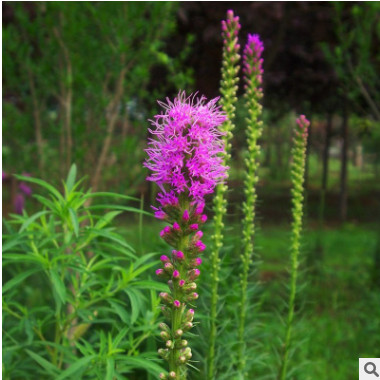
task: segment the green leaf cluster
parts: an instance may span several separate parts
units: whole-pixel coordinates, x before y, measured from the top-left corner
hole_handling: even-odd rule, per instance
[[[19,176],[22,180],[39,186],[42,191],[34,195],[41,205],[41,210],[32,215],[14,215],[11,220],[5,222],[5,231],[3,238],[3,379],[33,379],[40,378],[69,379],[75,378],[98,379],[142,379],[145,373],[156,375],[163,369],[154,361],[155,355],[145,348],[149,340],[153,346],[159,316],[157,290],[166,290],[166,286],[149,279],[152,268],[157,264],[153,259],[154,253],[141,255],[121,236],[113,225],[116,217],[126,210],[136,213],[144,212],[132,206],[112,206],[98,203],[90,204],[91,199],[121,198],[129,204],[139,201],[133,198],[110,193],[92,193],[81,188],[82,180],[76,182],[76,166],[73,165],[63,186],[63,193],[48,183],[39,179]]]

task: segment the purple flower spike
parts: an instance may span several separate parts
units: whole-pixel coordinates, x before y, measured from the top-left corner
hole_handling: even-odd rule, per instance
[[[205,97],[196,98],[194,95],[187,97],[185,92],[180,92],[173,102],[167,99],[167,104],[158,102],[165,109],[165,114],[157,115],[151,122],[155,129],[149,130],[155,138],[149,138],[149,147],[146,151],[149,157],[144,164],[153,173],[146,179],[156,182],[164,192],[157,197],[162,206],[166,206],[178,201],[178,193],[188,193],[197,202],[204,202],[204,196],[213,192],[216,185],[226,178],[226,171],[221,154],[224,150],[224,142],[220,137],[224,134],[217,129],[226,119],[225,115],[216,104],[218,97],[207,102]],[[170,191],[165,190],[165,186],[169,187]]]
[[[147,159],[143,165],[151,171],[146,180],[156,182],[161,192],[157,195],[158,208],[153,207],[156,218],[166,220],[170,226],[166,226],[159,234],[173,249],[171,258],[161,255],[162,267],[155,273],[168,280],[170,293],[160,293],[163,305],[162,312],[175,332],[172,338],[176,339],[193,327],[194,310],[187,311],[187,303],[198,299],[196,279],[201,275],[198,267],[202,261],[197,255],[207,248],[202,241],[203,233],[199,228],[201,224],[206,222],[207,216],[203,214],[205,206],[205,196],[214,192],[215,187],[227,178],[227,168],[224,164],[225,143],[223,137],[227,132],[221,132],[221,126],[226,120],[226,115],[217,104],[218,98],[207,101],[205,97],[186,96],[185,92],[180,92],[174,100],[167,99],[159,104],[163,109],[162,113],[150,120],[152,127],[149,131],[151,135],[148,142]],[[173,350],[171,357],[175,358],[175,371],[164,377],[176,378],[191,357],[191,352],[186,340],[181,340],[179,344],[165,337],[167,349],[159,349],[160,355],[167,359],[168,349]],[[238,19],[230,10],[227,20],[223,22],[224,38],[231,46],[232,60],[239,60],[236,28],[240,28]],[[180,316],[181,328],[175,324]]]
[[[261,58],[264,47],[263,43],[260,38],[257,34],[248,34],[248,40],[244,49],[243,58],[243,66],[244,78],[247,83],[250,83],[251,80],[255,80],[259,86],[262,82],[262,80],[263,68],[262,70],[263,59]]]

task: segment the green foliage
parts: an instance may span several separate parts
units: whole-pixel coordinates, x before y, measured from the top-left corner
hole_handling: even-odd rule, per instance
[[[378,73],[378,68],[380,64],[380,55],[378,47],[380,39],[379,16],[380,6],[378,2],[365,2],[361,4],[357,4],[347,7],[346,4],[339,2],[334,2],[335,13],[334,17],[335,32],[338,44],[332,51],[327,44],[323,44],[322,46],[327,59],[334,68],[337,75],[342,85],[341,89],[341,94],[347,96],[358,104],[361,97],[365,100],[371,113],[374,118],[380,121],[380,112],[378,106],[380,102],[380,83]],[[359,108],[358,111],[363,114],[363,110]]]
[[[172,2],[153,3],[149,2],[102,3],[86,2],[68,4],[57,2],[50,3],[38,2],[29,8],[23,3],[7,3],[14,18],[3,30],[4,54],[4,68],[7,74],[3,84],[5,113],[3,121],[4,145],[8,148],[6,158],[9,172],[40,171],[39,176],[56,180],[66,173],[71,161],[82,162],[80,169],[83,173],[89,173],[91,180],[97,175],[98,165],[102,179],[114,182],[113,178],[121,178],[113,187],[122,190],[129,188],[130,194],[145,176],[140,167],[144,146],[145,128],[141,128],[141,123],[158,98],[172,86],[187,86],[191,81],[191,72],[182,68],[182,62],[190,50],[186,49],[176,58],[167,53],[166,40],[176,31],[175,16],[177,4]],[[158,80],[154,75],[156,69],[163,73],[154,90],[149,87],[151,80]],[[128,165],[128,177],[121,174]],[[123,166],[112,164],[116,162],[123,162]]]
[[[46,182],[38,179],[19,176],[23,181],[38,185],[46,193],[34,195],[43,209],[33,214],[14,215],[10,221],[5,223],[5,233],[3,237],[3,275],[5,280],[3,288],[3,379],[15,378],[30,379],[40,378],[69,379],[73,378],[106,379],[120,378],[141,379],[147,372],[157,376],[161,369],[160,365],[154,361],[156,353],[140,352],[146,341],[156,333],[159,301],[155,291],[167,289],[161,284],[148,279],[152,267],[158,264],[151,259],[156,253],[139,256],[135,249],[111,226],[116,217],[126,209],[138,213],[142,212],[136,207],[116,206],[110,211],[108,205],[89,204],[92,199],[111,197],[119,197],[128,202],[137,202],[133,198],[110,193],[94,193],[81,191],[81,181],[76,182],[76,166],[73,165],[63,186],[63,194]]]

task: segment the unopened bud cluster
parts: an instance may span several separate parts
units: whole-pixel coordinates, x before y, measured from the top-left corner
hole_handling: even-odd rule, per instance
[[[165,322],[160,324],[160,336],[165,343],[165,347],[158,350],[159,355],[170,363],[174,361],[179,366],[183,366],[193,357],[187,341],[182,336],[193,327],[194,310],[187,306],[198,298],[196,279],[201,275],[199,267],[203,261],[200,256],[206,247],[201,239],[203,234],[199,227],[208,220],[203,212],[204,204],[187,205],[184,209],[180,201],[163,206],[162,210],[165,214],[165,220],[171,224],[167,226],[161,231],[160,236],[170,245],[174,248],[170,256],[162,255],[160,259],[162,264],[160,268],[156,270],[156,274],[160,277],[167,280],[170,289],[170,293],[163,292],[159,295],[162,303],[161,310],[172,325],[171,329]],[[171,371],[168,375],[161,374],[162,379],[175,379],[175,372]]]

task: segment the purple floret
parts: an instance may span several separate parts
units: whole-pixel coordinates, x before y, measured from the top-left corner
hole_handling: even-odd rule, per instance
[[[223,159],[221,154],[224,150],[223,134],[218,128],[226,119],[225,115],[216,104],[218,97],[207,102],[205,97],[196,98],[194,94],[188,97],[184,92],[180,92],[173,102],[167,98],[167,103],[158,102],[164,108],[164,113],[156,116],[151,122],[154,129],[150,130],[153,137],[149,139],[147,153],[149,157],[144,164],[152,173],[147,180],[156,182],[162,190],[157,199],[163,206],[178,203],[178,194],[187,193],[196,202],[203,203],[204,196],[213,192],[216,185],[225,179],[227,167],[223,165]]]

